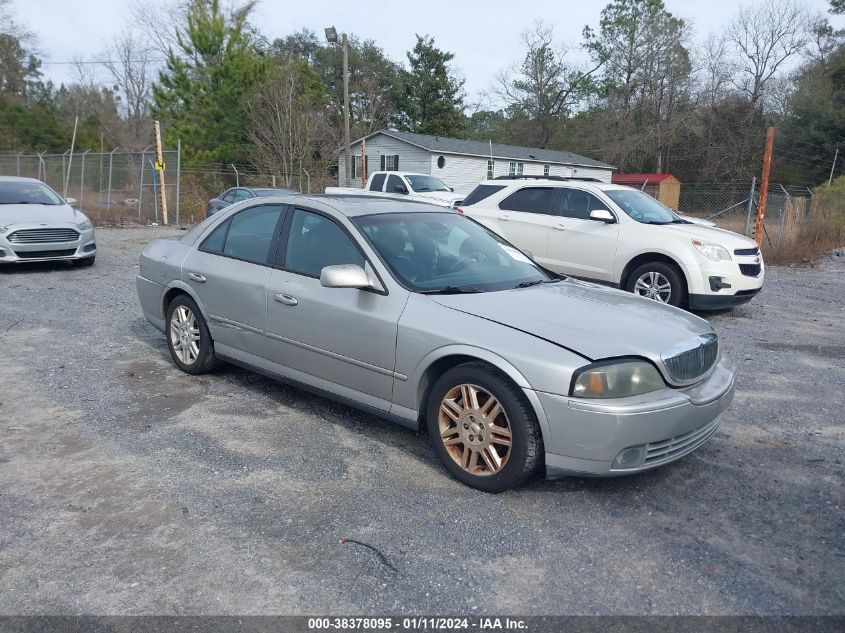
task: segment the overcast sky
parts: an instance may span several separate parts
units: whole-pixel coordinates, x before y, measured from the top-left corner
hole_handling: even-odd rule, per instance
[[[390,3],[370,0],[335,1],[329,0],[260,0],[254,20],[261,32],[271,40],[306,27],[321,34],[324,27],[334,25],[341,31],[354,33],[362,39],[374,39],[394,60],[405,61],[405,53],[415,42],[414,33],[433,35],[438,46],[455,54],[454,66],[465,79],[469,102],[490,87],[496,74],[522,56],[520,33],[539,19],[553,26],[559,41],[578,46],[584,25],[596,26],[605,0],[532,0],[528,3],[509,0],[432,0]],[[57,84],[73,80],[73,66],[46,62],[67,62],[76,58],[90,58],[104,48],[104,44],[127,23],[130,17],[127,0],[13,0],[19,21],[37,35],[39,51],[44,61],[44,75]],[[669,10],[693,24],[697,40],[703,40],[708,33],[721,30],[741,3],[732,0],[664,0]],[[804,0],[807,6],[818,12],[827,12],[828,0]],[[840,16],[831,20],[841,28],[845,20]]]

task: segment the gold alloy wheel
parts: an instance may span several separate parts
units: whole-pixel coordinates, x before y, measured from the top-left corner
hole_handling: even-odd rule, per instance
[[[455,463],[468,473],[477,476],[489,476],[499,473],[506,465],[511,452],[512,436],[510,423],[500,402],[488,391],[476,385],[468,384],[460,384],[449,390],[441,401],[438,416],[439,434],[444,447]]]
[[[184,305],[179,305],[173,312],[170,322],[170,340],[176,354],[185,365],[191,365],[196,362],[199,355],[200,332],[198,322],[192,311]]]

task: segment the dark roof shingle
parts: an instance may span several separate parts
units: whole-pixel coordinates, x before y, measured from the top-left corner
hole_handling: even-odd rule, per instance
[[[450,138],[383,129],[373,133],[366,138],[381,133],[418,146],[433,152],[438,152],[482,156],[491,156],[491,146],[489,142],[483,141]],[[568,165],[614,169],[611,165],[570,152],[517,146],[492,143],[492,157],[500,159],[527,160]]]

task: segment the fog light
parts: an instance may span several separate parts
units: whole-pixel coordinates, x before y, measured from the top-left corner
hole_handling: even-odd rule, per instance
[[[2,249],[0,249],[0,257],[5,257],[6,255],[5,251]]]
[[[720,289],[731,288],[731,284],[725,281],[724,278],[716,276],[709,276],[709,282],[711,291],[718,292]]]
[[[642,465],[645,457],[645,446],[634,446],[622,450],[615,458],[611,467],[615,469],[628,469],[638,467]]]
[[[85,246],[83,249],[84,252],[90,252],[96,249],[96,244],[91,243]]]

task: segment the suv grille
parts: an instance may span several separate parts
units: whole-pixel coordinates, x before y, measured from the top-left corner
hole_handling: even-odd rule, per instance
[[[734,249],[734,254],[738,256],[753,256],[759,254],[759,247],[752,247],[754,248],[738,249]]]
[[[73,242],[78,240],[80,235],[77,231],[67,228],[41,228],[37,229],[27,229],[15,231],[8,236],[8,241],[12,243],[23,244],[54,243],[65,242]]]
[[[708,372],[715,364],[718,354],[718,337],[714,334],[708,334],[698,337],[694,346],[681,352],[668,357],[661,357],[671,378],[677,383],[688,383],[694,381]]]
[[[760,275],[761,271],[761,264],[739,264],[739,268],[741,273],[746,276],[755,277]]]

